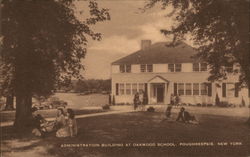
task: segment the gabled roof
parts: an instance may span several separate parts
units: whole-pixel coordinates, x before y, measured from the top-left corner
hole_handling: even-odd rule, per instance
[[[196,62],[194,58],[191,57],[198,53],[195,49],[183,42],[179,42],[176,46],[167,46],[168,42],[159,42],[154,44],[153,44],[146,49],[137,51],[137,52],[131,54],[116,61],[112,63],[113,65],[126,64],[151,64],[170,63],[191,63]]]
[[[167,82],[168,84],[169,81],[163,77],[158,75],[154,76],[156,77],[151,78],[148,82],[154,82],[158,83],[156,82],[162,83],[163,81],[163,83]]]

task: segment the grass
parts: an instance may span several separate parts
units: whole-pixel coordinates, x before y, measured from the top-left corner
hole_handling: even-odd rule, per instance
[[[210,115],[206,114],[200,115],[196,115],[201,124],[197,125],[187,124],[173,121],[171,122],[161,120],[165,117],[160,113],[137,112],[115,115],[109,115],[79,119],[76,120],[79,126],[79,135],[74,138],[66,138],[58,139],[53,135],[49,135],[43,139],[39,139],[29,136],[20,137],[13,132],[13,128],[7,127],[2,129],[2,136],[4,148],[4,155],[8,156],[11,151],[19,155],[20,157],[26,155],[21,153],[32,153],[32,152],[38,156],[75,156],[73,157],[88,156],[98,157],[101,156],[150,156],[198,156],[250,156],[250,128],[242,123],[247,119],[243,117],[234,117]],[[61,148],[60,144],[97,144],[104,143],[108,144],[115,143],[142,143],[173,143],[177,145],[176,147],[103,147],[77,147]],[[179,142],[213,142],[216,146],[194,146],[190,147],[178,146]],[[239,146],[218,146],[217,142],[240,142],[243,144]],[[176,117],[175,113],[172,117]],[[20,143],[18,147],[16,143]],[[6,148],[9,144],[10,148]]]
[[[3,122],[14,121],[15,117],[15,112],[0,112],[0,122]],[[107,111],[101,109],[101,108],[99,109],[74,109],[75,114],[78,115],[88,114],[95,113],[105,112]],[[49,118],[56,117],[57,113],[57,110],[55,109],[50,109],[46,110],[39,110],[38,113],[42,115],[45,118]]]

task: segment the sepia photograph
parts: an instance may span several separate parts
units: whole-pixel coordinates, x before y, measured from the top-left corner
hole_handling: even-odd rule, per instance
[[[190,157],[194,156],[221,157],[235,156],[244,157],[250,157],[250,0],[0,0],[0,114],[0,157],[160,157]]]

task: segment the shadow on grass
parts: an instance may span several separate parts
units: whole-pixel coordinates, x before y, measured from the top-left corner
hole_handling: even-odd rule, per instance
[[[79,128],[79,136],[72,138],[56,138],[54,134],[50,134],[44,138],[41,138],[35,142],[25,146],[12,149],[12,151],[28,151],[42,146],[45,150],[36,153],[43,155],[75,157],[86,156],[115,156],[113,157],[122,156],[147,156],[195,156],[246,156],[250,155],[250,129],[243,124],[245,120],[244,118],[218,116],[204,115],[196,115],[201,124],[197,125],[187,124],[176,122],[161,122],[165,115],[157,113],[138,112],[136,113],[130,113],[92,117],[77,119],[77,121]],[[185,147],[177,145],[182,142],[214,142],[215,144],[218,142],[242,142],[242,146],[205,146],[201,147],[199,146]],[[61,147],[62,144],[102,144],[104,143],[108,144],[115,143],[130,143],[132,146],[126,147]],[[13,133],[13,128],[9,127],[5,127],[4,140],[10,140],[17,139],[22,142],[26,142],[38,139],[28,135],[20,137],[18,134]],[[176,147],[145,147],[133,146],[134,143],[170,143],[176,143]],[[178,115],[173,114],[173,118]]]

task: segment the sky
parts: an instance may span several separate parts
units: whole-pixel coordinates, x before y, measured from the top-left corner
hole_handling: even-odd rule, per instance
[[[130,54],[140,49],[141,40],[151,40],[153,43],[161,41],[169,41],[170,39],[161,34],[160,30],[164,28],[170,28],[173,23],[171,19],[165,16],[171,12],[170,7],[165,10],[160,9],[160,6],[157,6],[144,12],[138,8],[143,8],[145,4],[146,4],[144,0],[98,0],[99,7],[108,8],[112,20],[96,24],[93,29],[97,32],[100,32],[102,35],[102,41],[90,41],[87,49],[87,53],[84,60],[82,60],[82,64],[85,66],[85,70],[81,72],[86,79],[107,79],[111,78],[111,63],[118,59]],[[85,2],[80,1],[77,5],[78,9],[82,7],[86,6]]]

